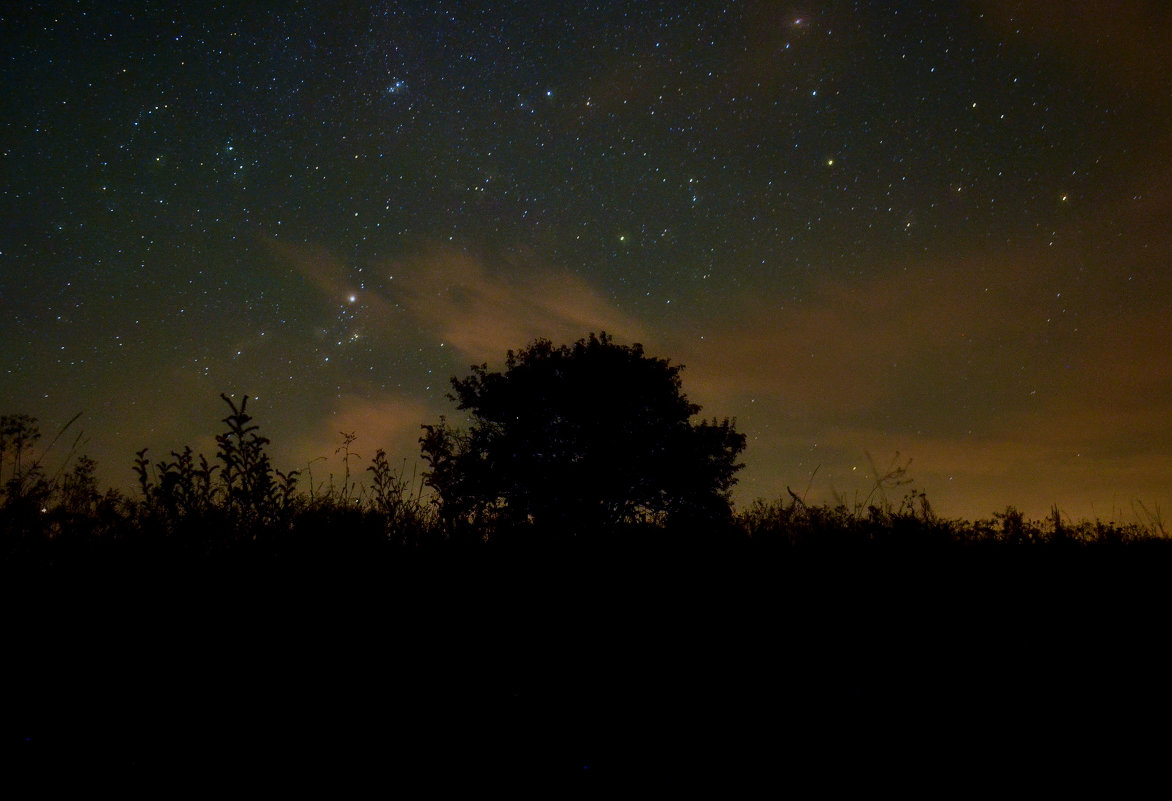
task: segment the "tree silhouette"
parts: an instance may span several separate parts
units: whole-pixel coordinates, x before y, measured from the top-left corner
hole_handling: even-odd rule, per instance
[[[715,524],[731,516],[730,491],[746,441],[729,420],[691,423],[700,408],[683,395],[679,367],[645,355],[641,345],[620,346],[604,333],[556,349],[549,340],[539,340],[519,352],[508,352],[504,373],[488,371],[487,365],[474,366],[467,379],[452,378],[452,400],[471,417],[469,429],[452,428],[443,417],[437,425],[423,425],[422,452],[430,467],[425,479],[436,492],[448,521],[470,521],[482,526],[532,524],[546,529],[575,533],[634,523],[678,524],[683,521]]]

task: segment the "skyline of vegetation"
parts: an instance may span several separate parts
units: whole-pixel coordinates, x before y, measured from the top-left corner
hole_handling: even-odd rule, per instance
[[[56,463],[49,459],[80,415],[43,446],[36,418],[23,413],[0,417],[0,519],[7,542],[4,556],[11,557],[39,544],[85,540],[92,546],[157,535],[204,552],[246,540],[279,542],[281,537],[328,538],[330,530],[351,527],[364,542],[419,547],[469,539],[469,531],[458,532],[440,513],[440,499],[423,474],[406,474],[406,459],[397,469],[383,448],[364,461],[351,452],[358,435],[343,432],[339,448],[344,472],[311,479],[310,471],[277,469],[265,449],[270,442],[247,411],[247,395],[239,404],[224,394],[231,413],[222,420],[226,429],[216,436],[218,451],[210,458],[185,446],[158,459],[145,448],[136,452],[131,467],[138,483],[136,494],[98,486],[95,461],[76,450],[82,435]],[[1046,519],[1029,518],[1011,504],[976,521],[941,517],[909,475],[910,462],[896,454],[885,469],[871,460],[873,486],[867,495],[850,499],[839,494],[834,503],[813,504],[789,487],[787,497],[756,499],[711,533],[714,539],[795,546],[889,544],[904,536],[905,544],[1118,544],[1168,538],[1159,507],[1149,508],[1137,499],[1132,521],[1068,519],[1056,505]],[[487,523],[472,539],[487,542],[505,540],[527,526],[513,521],[495,528]],[[662,528],[646,520],[618,527],[633,531]]]

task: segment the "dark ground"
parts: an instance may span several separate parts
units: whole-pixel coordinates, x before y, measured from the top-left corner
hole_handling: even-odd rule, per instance
[[[714,785],[937,793],[962,788],[1043,790],[1099,784],[1117,794],[1164,763],[1171,705],[1166,654],[1169,549],[1138,545],[1065,551],[1045,547],[923,554],[860,550],[851,553],[735,552],[640,553],[574,549],[529,553],[498,551],[401,556],[393,560],[302,559],[191,565],[111,565],[23,571],[5,581],[5,755],[9,777],[33,779],[39,787],[135,787],[166,792],[186,786],[376,788],[500,787],[558,793],[644,784],[650,788]]]

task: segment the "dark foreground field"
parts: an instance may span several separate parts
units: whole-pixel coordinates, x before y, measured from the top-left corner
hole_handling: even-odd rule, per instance
[[[918,549],[866,546],[825,550],[753,547],[471,549],[348,555],[237,556],[215,560],[119,560],[61,566],[10,565],[5,578],[5,759],[11,776],[34,779],[39,786],[138,787],[169,793],[188,786],[252,791],[288,787],[401,791],[499,787],[555,794],[637,786],[896,791],[950,796],[967,789],[1041,791],[1097,785],[1116,793],[1137,785],[1165,762],[1171,701],[1166,652],[1170,547],[1164,541],[1064,548],[1053,545]]]

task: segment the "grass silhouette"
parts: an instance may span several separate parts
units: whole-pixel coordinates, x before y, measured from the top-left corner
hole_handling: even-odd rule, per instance
[[[32,451],[41,436],[35,418],[18,413],[0,419],[0,525],[6,561],[14,562],[69,559],[73,548],[83,560],[101,552],[170,551],[192,557],[243,549],[259,552],[336,547],[344,541],[383,550],[486,546],[536,542],[549,532],[528,532],[524,524],[480,530],[444,519],[422,476],[393,468],[386,452],[380,448],[361,473],[352,470],[354,433],[343,433],[342,453],[345,472],[340,485],[301,486],[301,471],[275,469],[265,448],[269,443],[247,410],[247,395],[238,403],[224,394],[229,410],[212,459],[185,447],[153,462],[146,449],[138,450],[132,463],[139,490],[134,497],[97,487],[94,460],[71,452],[53,474],[47,475],[44,460],[53,443],[39,455]],[[680,547],[702,543],[711,547],[816,549],[891,548],[906,551],[919,549],[1028,546],[1065,548],[1132,545],[1154,547],[1169,540],[1159,509],[1137,505],[1137,522],[1069,521],[1055,507],[1046,520],[1030,520],[1012,506],[974,522],[937,516],[925,493],[916,490],[898,453],[884,469],[869,456],[874,480],[869,493],[850,501],[838,494],[835,504],[811,505],[794,492],[773,501],[758,499],[718,531],[686,531],[650,521],[578,537],[583,547]]]

